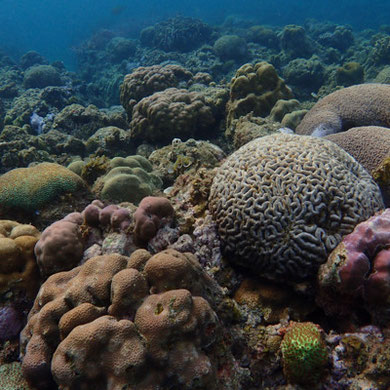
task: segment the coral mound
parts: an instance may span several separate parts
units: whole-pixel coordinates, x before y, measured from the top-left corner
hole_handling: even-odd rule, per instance
[[[322,375],[328,359],[328,355],[324,339],[320,327],[315,324],[310,322],[300,323],[293,322],[289,326],[281,344],[281,348],[283,359],[283,366],[284,372],[289,382],[315,385]]]
[[[380,84],[372,83],[374,84],[362,84],[353,86],[336,91],[325,97],[315,104],[311,110],[306,115],[296,129],[296,134],[320,136],[323,136],[348,130],[353,127],[368,126],[374,125],[377,126],[390,127],[390,85]]]
[[[132,388],[142,389],[187,389],[200,388],[217,389],[223,387],[216,376],[218,341],[221,327],[217,315],[211,307],[222,293],[221,289],[205,274],[193,254],[167,250],[152,256],[145,250],[138,250],[129,257],[114,254],[94,257],[73,270],[52,275],[42,286],[29,315],[29,320],[21,336],[23,362],[22,367],[24,375],[32,385],[42,390],[52,388],[54,379],[60,389],[95,389],[100,390]],[[225,368],[232,370],[232,366]]]
[[[318,138],[284,134],[278,134],[263,137],[250,142],[231,155],[218,170],[212,185],[209,200],[209,208],[217,224],[224,250],[230,256],[232,261],[253,270],[256,274],[279,281],[284,280],[297,281],[313,277],[320,264],[326,261],[328,255],[341,240],[343,235],[350,233],[356,225],[384,207],[379,188],[363,167],[344,151],[332,142]]]
[[[13,208],[22,209],[28,211],[35,211],[61,195],[74,192],[85,187],[83,180],[77,175],[63,166],[52,163],[42,163],[35,166],[27,168],[19,168],[10,171],[0,177],[0,208]]]
[[[318,302],[329,315],[349,315],[355,310],[360,310],[364,308],[369,312],[374,322],[381,324],[389,323],[390,317],[390,253],[389,249],[390,243],[390,208],[357,225],[352,233],[344,237],[342,241],[330,255],[326,263],[320,267],[318,278],[319,287]]]

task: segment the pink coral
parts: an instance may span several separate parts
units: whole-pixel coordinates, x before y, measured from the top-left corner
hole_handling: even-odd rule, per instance
[[[142,245],[146,245],[156,234],[161,227],[168,225],[173,221],[174,214],[174,210],[168,199],[161,197],[145,197],[140,203],[134,215],[135,225],[134,233],[136,242]]]
[[[375,321],[384,322],[390,320],[390,252],[388,248],[390,244],[390,208],[357,225],[352,233],[344,237],[343,241],[338,245],[330,255],[326,263],[320,267],[318,279],[319,283],[318,301],[328,314],[348,314],[358,307],[363,306],[371,315]]]

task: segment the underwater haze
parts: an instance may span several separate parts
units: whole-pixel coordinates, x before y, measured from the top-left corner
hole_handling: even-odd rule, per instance
[[[135,39],[141,29],[163,19],[179,15],[198,18],[208,23],[216,24],[223,23],[227,17],[232,16],[237,19],[246,19],[254,24],[283,25],[292,23],[301,24],[308,18],[350,25],[355,29],[376,28],[382,24],[388,23],[390,12],[390,2],[383,0],[330,0],[326,1],[314,0],[216,0],[212,1],[206,0],[166,0],[162,1],[152,0],[113,1],[99,0],[41,0],[37,1],[27,0],[0,0],[0,49],[17,57],[29,50],[37,51],[52,61],[61,60],[69,67],[73,67],[75,59],[71,49],[94,32],[103,28],[114,30],[125,30],[127,35],[132,35]]]

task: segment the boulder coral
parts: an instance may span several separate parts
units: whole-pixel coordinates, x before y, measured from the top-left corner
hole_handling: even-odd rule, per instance
[[[46,205],[51,201],[56,199],[60,196],[69,193],[74,193],[80,190],[86,190],[86,186],[83,180],[77,175],[68,169],[58,164],[52,163],[43,163],[27,168],[20,168],[12,170],[0,176],[0,209],[20,209],[26,211],[33,212],[41,208]]]
[[[112,249],[105,240],[111,241],[111,234],[124,234],[131,223],[131,216],[128,209],[113,205],[104,206],[102,202],[95,200],[80,213],[76,212],[69,214],[62,219],[53,223],[44,230],[34,249],[41,275],[46,278],[55,273],[63,271],[67,271],[80,264],[82,260],[88,258],[88,254],[87,250],[92,247],[100,254],[110,252]],[[130,237],[123,245],[130,252],[133,247]],[[120,248],[116,247],[115,250],[121,254]]]
[[[249,113],[253,113],[253,116],[265,117],[270,114],[272,108],[279,99],[292,99],[292,92],[278,75],[274,67],[270,64],[266,62],[259,62],[254,65],[250,64],[246,64],[239,68],[231,81],[230,90],[230,98],[227,104],[226,136],[231,139],[234,134],[234,121]]]
[[[200,388],[217,389],[229,383],[220,383],[217,372],[222,327],[212,306],[216,298],[222,296],[222,290],[205,274],[194,255],[168,250],[153,256],[144,250],[138,250],[128,257],[115,254],[93,257],[81,266],[69,271],[53,275],[42,286],[29,315],[29,320],[21,336],[22,365],[23,373],[30,384],[42,390],[51,388],[56,383],[61,389],[122,389],[129,386],[142,390],[153,388],[170,389],[174,388],[191,389],[195,386]],[[233,357],[223,357],[230,364],[225,369],[233,369]],[[228,381],[234,381],[234,375]]]
[[[169,88],[163,91],[154,93],[153,95],[144,98],[134,106],[132,120],[130,124],[131,136],[134,140],[153,143],[169,143],[173,138],[177,137],[185,140],[194,136],[212,132],[216,125],[216,121],[213,114],[213,107],[203,94],[195,91],[191,92],[185,89]]]
[[[305,116],[296,129],[296,134],[306,135],[310,135],[322,137],[330,134],[342,132],[354,127],[369,126],[375,126],[390,127],[390,85],[372,83],[374,84],[362,84],[349,87],[335,91],[317,102]]]
[[[131,202],[137,204],[145,197],[151,195],[162,187],[162,182],[159,176],[152,172],[152,166],[147,159],[139,155],[135,155],[124,158],[120,157],[113,158],[110,162],[111,169],[103,176],[96,181],[93,188],[99,198],[116,202]]]
[[[343,238],[342,242],[332,251],[326,263],[320,267],[318,275],[319,292],[317,298],[318,303],[322,306],[327,314],[339,316],[348,315],[363,308],[370,314],[374,323],[382,325],[390,322],[390,253],[388,248],[390,241],[390,208],[357,225],[353,232]]]
[[[9,220],[0,220],[0,293],[2,294],[11,291],[15,294],[17,291],[21,291],[30,299],[34,298],[39,286],[39,274],[37,265],[34,254],[34,247],[40,237],[40,232],[32,225],[19,224],[18,222]]]
[[[365,169],[343,150],[330,141],[312,137],[284,134],[276,134],[256,139],[246,144],[226,159],[215,175],[209,196],[209,208],[217,224],[224,251],[230,258],[232,262],[250,269],[256,274],[273,280],[294,282],[312,278],[316,273],[320,264],[325,262],[329,254],[341,240],[343,235],[350,233],[356,225],[384,207],[379,188]]]
[[[186,84],[191,80],[193,76],[191,72],[179,65],[152,65],[154,66],[143,67],[139,67],[133,70],[132,73],[126,75],[120,88],[120,101],[126,112],[130,122],[132,115],[133,107],[143,98],[151,95],[156,92],[162,91],[168,88],[176,87],[177,88]]]
[[[153,197],[150,196],[143,198],[134,214],[134,219],[135,223],[134,234],[136,242],[142,245],[146,245],[150,239],[152,239],[160,228],[166,225],[170,225],[173,221],[174,215],[174,210],[168,199],[161,197]]]

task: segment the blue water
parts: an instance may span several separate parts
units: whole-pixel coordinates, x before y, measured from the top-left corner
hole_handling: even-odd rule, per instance
[[[51,61],[62,60],[71,69],[74,64],[74,54],[72,49],[98,29],[105,28],[112,30],[125,31],[127,36],[137,37],[141,29],[167,17],[179,15],[195,17],[212,24],[220,24],[230,15],[240,19],[248,19],[258,24],[283,25],[291,23],[301,24],[308,18],[314,18],[320,21],[330,21],[340,24],[350,24],[354,29],[377,28],[382,24],[390,23],[390,2],[386,0],[243,0],[136,0],[128,1],[86,0],[0,0],[0,49],[12,54],[16,59],[28,50],[36,50]]]

